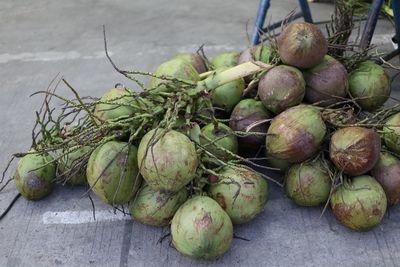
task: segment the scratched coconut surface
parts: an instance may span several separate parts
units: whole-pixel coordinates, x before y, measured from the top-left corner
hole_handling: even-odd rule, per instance
[[[256,14],[258,1],[196,1],[192,0],[170,1],[131,1],[125,0],[111,1],[0,1],[0,10],[0,167],[4,168],[9,154],[27,149],[30,144],[30,129],[33,124],[35,109],[39,106],[40,98],[27,97],[35,91],[44,89],[52,78],[59,72],[84,95],[100,96],[104,91],[123,79],[113,71],[103,55],[101,24],[107,24],[110,49],[116,62],[124,68],[152,70],[162,61],[179,52],[192,52],[202,43],[206,43],[206,52],[211,56],[223,51],[240,50],[246,46],[245,24]],[[329,212],[319,219],[321,208],[306,209],[297,207],[284,197],[279,187],[270,186],[270,199],[264,212],[252,222],[235,228],[236,234],[252,241],[235,240],[231,249],[223,258],[211,263],[197,262],[182,256],[169,245],[168,239],[160,245],[157,241],[169,230],[143,226],[120,215],[113,215],[111,209],[96,199],[97,222],[92,219],[90,201],[83,196],[85,189],[58,188],[50,197],[35,203],[20,199],[5,219],[0,222],[0,266],[148,266],[175,265],[284,266],[400,266],[400,207],[392,209],[381,225],[367,233],[355,233],[340,226]],[[385,49],[391,49],[390,38],[392,29],[387,21],[379,21],[375,41]],[[274,1],[270,12],[274,19],[279,19],[296,6],[296,1]],[[310,4],[316,21],[329,18],[332,7],[326,4]],[[16,193],[12,184],[0,196],[0,211],[4,208]],[[399,81],[393,86],[393,96],[399,96]]]

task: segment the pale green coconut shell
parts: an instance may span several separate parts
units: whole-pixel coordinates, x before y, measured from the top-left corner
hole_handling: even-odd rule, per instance
[[[61,157],[58,163],[58,169],[59,173],[64,175],[66,179],[66,183],[73,186],[76,185],[82,185],[86,184],[86,167],[87,163],[79,163],[79,159],[90,151],[90,147],[85,146],[77,150],[72,151],[68,149],[65,155]]]
[[[225,52],[227,53],[222,53],[216,56],[211,62],[212,66],[213,64],[214,69],[217,69],[223,67],[233,67],[237,65],[238,63],[239,53],[235,52]]]
[[[387,75],[382,67],[370,61],[367,61],[360,64],[357,69],[351,72],[349,78],[349,90],[352,97],[357,99],[357,103],[361,106],[361,108],[368,111],[372,111],[382,106],[390,96],[390,80],[388,75]]]
[[[204,148],[216,156],[220,159],[225,160],[229,160],[233,158],[229,153],[218,148],[225,149],[235,154],[239,153],[238,152],[238,141],[231,128],[222,123],[218,124],[217,130],[212,122],[202,128],[201,131],[202,135],[206,137],[200,137],[200,141]]]
[[[171,229],[172,243],[178,251],[187,256],[197,259],[212,260],[219,258],[228,251],[231,245],[233,237],[233,226],[231,220],[226,212],[220,207],[218,203],[211,198],[206,196],[196,196],[183,204],[178,210],[173,218],[171,225]]]
[[[332,195],[330,202],[333,212],[340,223],[351,229],[359,231],[367,231],[374,227],[380,223],[386,211],[387,205],[387,201],[385,193],[381,185],[371,176],[364,175],[355,177],[350,180],[348,180],[335,191]]]
[[[392,151],[398,154],[400,154],[400,113],[397,113],[389,118],[386,122],[383,128],[383,138],[387,147]]]
[[[183,188],[175,194],[168,194],[160,191],[156,191],[152,189],[148,185],[144,185],[139,191],[135,198],[130,204],[129,211],[133,219],[143,224],[155,226],[164,226],[169,224],[178,208],[187,200],[188,193],[185,187]]]
[[[226,112],[230,113],[237,103],[239,103],[242,98],[243,92],[245,88],[245,81],[241,78],[236,80],[235,80],[218,87],[211,91],[211,98],[213,106],[222,108]],[[220,73],[228,68],[223,68],[217,69],[216,73]]]
[[[16,171],[13,178],[17,189],[22,196],[29,200],[38,200],[43,198],[50,194],[53,189],[53,183],[56,176],[56,162],[49,163],[54,160],[50,155],[28,154],[22,157],[18,163]]]
[[[325,204],[328,200],[331,188],[331,180],[327,171],[324,169],[319,161],[312,161],[314,162],[296,164],[289,168],[285,181],[285,187],[287,196],[293,200],[297,204],[301,206],[317,206],[321,204]]]
[[[195,147],[187,136],[179,132],[172,130],[168,131],[160,138],[162,129],[157,130],[153,129],[144,136],[140,143],[138,151],[138,163],[141,174],[148,185],[154,190],[159,190],[164,192],[173,193],[177,192],[193,179],[198,165],[198,159]],[[151,145],[155,140],[159,140],[155,144]]]
[[[203,60],[202,57],[196,54],[186,53],[182,53],[174,56],[172,59],[179,58],[184,60],[191,64],[198,73],[200,74],[204,72],[206,72],[206,65],[205,65]]]
[[[164,76],[172,78],[176,78],[188,81],[194,82],[200,80],[199,74],[192,65],[192,64],[185,60],[180,58],[175,58],[161,64],[156,70],[154,74],[158,76]],[[157,87],[160,83],[167,82],[163,80],[153,77],[150,81],[149,88],[153,88]],[[166,90],[164,87],[162,90]]]
[[[219,203],[222,208],[226,211],[234,224],[242,224],[250,221],[263,211],[268,199],[268,185],[265,179],[256,173],[245,168],[229,168],[227,167],[220,172],[218,180],[210,185],[209,190],[210,196]]]
[[[267,133],[266,144],[267,153],[273,157],[282,160],[292,163],[300,163],[312,157],[317,153],[326,133],[326,127],[319,110],[315,107],[304,105],[300,105],[291,108],[281,113],[272,121]]]
[[[114,119],[118,118],[122,116],[127,116],[131,115],[134,111],[133,107],[126,106],[135,103],[134,99],[131,92],[124,88],[113,88],[108,91],[101,97],[100,102],[107,102],[110,104],[100,103],[95,106],[94,116],[103,121]]]
[[[124,142],[110,141],[95,149],[89,158],[86,175],[88,183],[96,195],[105,203],[113,205],[118,205],[126,203],[134,196],[141,184],[141,178],[138,174],[137,159],[137,149],[133,145],[129,145]]]

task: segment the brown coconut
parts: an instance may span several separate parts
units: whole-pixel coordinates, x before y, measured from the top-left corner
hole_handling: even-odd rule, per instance
[[[280,35],[278,39],[278,51],[282,61],[286,64],[298,67],[298,68],[307,69],[315,66],[322,62],[323,58],[328,50],[327,40],[325,38],[323,34],[315,25],[304,22],[299,22],[295,23],[292,23],[287,26]]]
[[[378,134],[373,130],[361,127],[348,127],[337,130],[332,136],[330,146],[330,157],[335,166],[346,174],[353,176],[357,176],[365,173],[371,170],[378,161],[381,148],[381,140]]]
[[[322,62],[316,66],[304,72],[304,76],[306,83],[306,92],[305,99],[310,103],[317,103],[321,106],[328,106],[343,100],[347,93],[348,87],[347,69],[339,61],[326,54]]]

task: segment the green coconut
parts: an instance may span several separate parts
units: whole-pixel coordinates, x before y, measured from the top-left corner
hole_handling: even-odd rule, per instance
[[[266,204],[268,199],[268,185],[265,179],[256,173],[245,168],[238,168],[226,167],[219,174],[218,180],[213,183],[209,186],[209,193],[212,198],[218,202],[223,209],[224,209],[231,219],[233,224],[240,224],[248,222],[253,219],[264,210]]]
[[[111,205],[118,205],[123,204],[131,200],[139,188],[141,183],[141,178],[138,173],[137,158],[137,151],[136,147],[124,142],[110,141],[98,147],[94,150],[89,159],[86,172],[87,180],[94,193],[104,202]]]
[[[314,107],[306,105],[301,105],[290,108],[281,113],[273,119],[267,133],[266,144],[267,153],[273,157],[279,159],[292,163],[300,163],[314,156],[318,151],[322,143],[326,133],[326,127],[319,110]]]
[[[345,181],[345,183],[338,187],[336,191],[332,195],[330,202],[333,212],[339,222],[348,228],[359,231],[364,231],[369,230],[380,223],[387,209],[387,199],[384,191],[381,185],[371,176],[364,175],[362,176],[358,176]]]
[[[394,156],[387,152],[381,152],[380,157],[377,163],[371,173],[376,180],[380,183],[384,190],[386,194],[389,206],[395,205],[400,202],[400,161]]]
[[[383,138],[388,149],[398,154],[400,154],[400,113],[397,113],[389,118],[385,123],[385,124],[383,128]]]
[[[194,178],[198,163],[198,159],[194,143],[185,135],[174,130],[167,131],[162,135],[164,129],[153,129],[146,134],[142,139],[139,145],[138,152],[138,163],[140,171],[145,181],[152,189],[168,193],[175,193],[180,190]]]
[[[360,63],[356,69],[350,73],[349,80],[349,90],[351,95],[361,107],[363,109],[368,111],[372,111],[382,106],[386,102],[390,95],[390,80],[388,75],[387,75],[382,67],[370,61],[365,61],[367,62]]]
[[[229,250],[233,239],[233,226],[231,220],[228,215],[220,206],[216,201],[209,197],[205,196],[197,196],[185,202],[178,210],[174,216],[171,223],[171,229],[172,243],[179,252],[189,257],[197,259],[212,260],[219,258]]]
[[[295,23],[291,23],[283,30],[278,39],[278,52],[283,63],[303,69],[311,68],[321,63],[328,50],[328,46],[327,41],[319,28],[311,23],[301,22],[297,22]]]
[[[53,183],[56,176],[56,163],[51,161],[54,159],[49,155],[27,154],[19,160],[16,171],[13,178],[17,189],[22,196],[29,200],[38,200],[43,198],[50,194],[53,189]]]
[[[201,129],[201,135],[200,139],[201,145],[211,153],[216,156],[220,159],[224,160],[228,160],[233,159],[229,152],[223,150],[227,150],[235,154],[239,153],[238,152],[238,141],[231,128],[222,123],[218,123],[217,128],[212,122]]]
[[[100,100],[100,103],[96,105],[94,113],[95,117],[103,121],[110,120],[118,118],[122,116],[128,116],[132,114],[134,110],[130,105],[136,103],[132,95],[132,92],[125,88],[112,88],[103,95]]]
[[[231,114],[230,119],[229,126],[233,131],[237,131],[246,132],[248,127],[255,123],[272,118],[272,114],[263,106],[262,102],[254,99],[243,99],[236,105]],[[266,134],[268,127],[269,123],[263,123],[249,129],[249,135],[244,137],[238,137],[239,147],[241,151],[250,151],[257,152],[260,147],[264,144],[265,140],[265,136],[255,134],[257,133],[262,134]],[[255,133],[253,136],[251,133]]]
[[[58,163],[58,170],[60,174],[64,175],[67,184],[74,186],[77,185],[84,185],[87,183],[86,178],[86,173],[87,159],[86,161],[81,158],[90,152],[90,147],[85,146],[79,149],[75,150],[70,149],[65,152],[64,156],[61,157]]]
[[[338,61],[329,55],[325,55],[322,62],[314,67],[305,71],[304,76],[306,84],[306,92],[305,99],[310,103],[317,103],[321,106],[328,106],[343,100],[347,93],[348,89],[348,76],[346,68]]]
[[[177,78],[183,80],[195,82],[200,80],[199,74],[192,65],[192,64],[185,60],[181,58],[175,58],[161,64],[155,71],[154,74],[157,76],[164,76],[172,78]],[[161,83],[166,82],[165,80],[153,77],[149,83],[149,88],[154,88],[160,85]],[[163,85],[160,90],[167,90]]]
[[[148,185],[144,185],[139,191],[129,206],[129,211],[133,219],[143,224],[155,226],[165,226],[169,224],[178,208],[187,200],[188,193],[185,187],[184,187],[179,191],[175,194],[168,194],[160,191],[156,191],[152,189]]]
[[[238,63],[239,53],[237,52],[226,52],[218,55],[211,61],[212,66],[213,64],[214,69],[217,69],[223,67],[227,67],[227,68],[236,66]]]
[[[354,176],[363,174],[371,170],[378,161],[381,148],[381,140],[378,134],[373,130],[361,127],[346,127],[335,131],[331,138],[330,145],[330,156],[331,160],[339,170],[341,170],[346,174]]]
[[[267,109],[275,113],[279,113],[290,107],[300,104],[304,98],[305,92],[305,82],[301,71],[293,67],[284,65],[279,65],[270,70],[260,79],[258,87],[258,94],[262,102]]]
[[[200,74],[207,71],[206,66],[203,59],[200,55],[196,54],[188,53],[182,53],[174,56],[172,59],[178,58],[183,60],[186,61],[192,65],[197,72],[198,73]]]
[[[211,91],[211,99],[213,106],[217,107],[222,108],[225,112],[230,113],[235,106],[241,99],[245,88],[245,81],[241,78],[236,80],[235,80],[218,87]],[[219,73],[227,69],[224,67],[217,70],[216,73]]]
[[[289,169],[285,178],[285,187],[287,196],[294,201],[297,205],[304,206],[317,206],[326,203],[329,197],[331,188],[331,179],[326,169],[322,165],[320,161],[312,161],[312,162],[296,164]]]

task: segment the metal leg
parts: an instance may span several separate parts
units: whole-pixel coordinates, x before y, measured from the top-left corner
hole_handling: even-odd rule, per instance
[[[400,0],[392,0],[392,7],[394,14],[394,18],[396,30],[396,33],[393,41],[398,44],[398,50],[400,47]]]
[[[260,37],[259,30],[262,29],[264,24],[267,11],[269,9],[270,5],[270,0],[261,0],[260,3],[254,29],[251,42],[252,42],[252,45],[257,45],[259,42]]]
[[[252,45],[256,45],[259,43],[260,39],[259,30],[261,29],[265,32],[271,31],[272,30],[280,26],[282,22],[282,21],[277,22],[265,28],[263,28],[264,23],[267,12],[270,6],[270,0],[261,0],[254,29],[251,42],[252,42]],[[300,7],[302,12],[298,12],[291,17],[288,21],[289,22],[298,18],[303,17],[304,17],[304,21],[311,23],[313,23],[313,19],[312,18],[310,9],[307,0],[299,0]]]
[[[313,19],[312,18],[311,13],[307,0],[299,0],[300,8],[301,8],[302,16],[304,17],[304,21],[309,23],[313,23]]]
[[[371,6],[366,24],[360,41],[360,47],[363,49],[368,47],[369,46],[372,39],[379,15],[381,11],[382,5],[384,0],[373,0]]]

